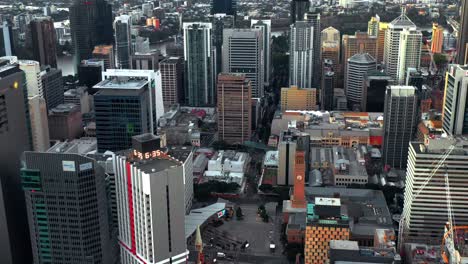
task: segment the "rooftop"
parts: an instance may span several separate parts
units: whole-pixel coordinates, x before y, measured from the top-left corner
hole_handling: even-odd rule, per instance
[[[79,139],[75,139],[71,141],[60,142],[51,147],[47,152],[50,153],[60,153],[81,154],[87,154],[91,152],[96,152],[97,148],[97,142],[96,138],[81,138]]]
[[[144,88],[148,83],[147,79],[136,78],[120,77],[114,77],[116,78],[112,78],[106,79],[100,82],[93,87],[93,88],[98,89],[134,89],[136,90]]]
[[[376,62],[375,58],[370,55],[371,54],[365,53],[360,53],[354,55],[348,59],[348,62],[359,63],[374,63]]]
[[[416,26],[404,13],[399,16],[400,17],[395,18],[391,23],[390,21],[390,26],[394,28],[408,28],[408,27],[412,28],[416,28]]]
[[[264,161],[263,164],[265,166],[278,166],[278,161],[279,163],[278,156],[278,151],[267,151],[265,155]]]
[[[73,111],[80,111],[80,109],[76,104],[70,103],[63,103],[65,104],[61,104],[50,110],[50,113],[53,114],[67,114]]]

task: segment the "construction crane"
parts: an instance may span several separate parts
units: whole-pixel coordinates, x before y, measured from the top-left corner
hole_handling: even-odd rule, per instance
[[[456,264],[460,262],[460,256],[459,252],[455,247],[455,240],[453,235],[454,231],[463,230],[468,233],[468,226],[462,225],[464,226],[451,226],[448,222],[445,227],[445,232],[442,241],[441,245],[442,259],[443,263],[450,264]],[[446,239],[450,238],[450,240]],[[448,243],[446,242],[449,241]]]
[[[451,153],[455,148],[455,144],[453,144],[441,155],[437,162],[436,166],[426,178],[422,185],[418,189],[414,195],[412,199],[416,199],[432,178],[442,166]],[[403,247],[404,243],[404,232],[405,232],[404,228],[406,217],[402,216],[399,223],[398,246],[400,254],[402,254]],[[450,224],[452,221],[452,217],[451,202],[447,201],[447,204],[449,212],[449,218]],[[444,175],[445,180],[446,188],[448,183],[448,173],[446,167],[445,177]],[[450,195],[449,187],[445,189],[448,190],[446,194],[449,199]],[[435,165],[435,162],[431,163]]]

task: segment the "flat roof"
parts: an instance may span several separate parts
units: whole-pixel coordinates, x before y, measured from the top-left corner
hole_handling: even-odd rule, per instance
[[[97,142],[96,138],[88,137],[82,137],[84,138],[76,139],[69,141],[59,142],[46,151],[48,152],[46,153],[60,153],[81,154],[86,154],[90,152],[96,152],[97,150]]]
[[[276,149],[276,151],[267,151],[265,155],[264,162],[263,166],[278,166],[279,159],[279,153]]]
[[[102,81],[95,85],[93,88],[98,89],[141,89],[145,87],[148,83],[148,79],[142,79],[122,78],[110,78]]]
[[[315,205],[330,206],[341,206],[341,202],[339,198],[335,198],[321,197],[315,197]]]

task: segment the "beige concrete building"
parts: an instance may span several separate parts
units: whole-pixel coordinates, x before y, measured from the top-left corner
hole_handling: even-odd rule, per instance
[[[377,55],[377,36],[371,36],[366,32],[356,32],[355,35],[343,35],[342,42],[343,47],[342,48],[342,61],[344,65],[344,72],[346,77],[346,63],[353,55],[361,53],[366,53],[370,54],[375,59]]]
[[[289,110],[313,110],[317,109],[317,92],[315,88],[300,88],[296,86],[292,86],[289,88],[281,88],[281,108],[283,112]]]

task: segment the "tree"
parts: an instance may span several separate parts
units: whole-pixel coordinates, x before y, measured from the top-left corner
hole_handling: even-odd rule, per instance
[[[242,210],[241,207],[237,207],[236,212],[237,221],[238,220],[242,220],[243,216]]]

